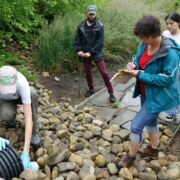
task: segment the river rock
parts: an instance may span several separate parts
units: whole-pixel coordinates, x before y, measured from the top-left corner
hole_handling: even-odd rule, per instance
[[[112,175],[114,175],[118,173],[118,170],[115,164],[114,163],[110,163],[107,165],[109,173]]]
[[[156,175],[148,173],[144,173],[140,172],[139,175],[140,178],[144,180],[156,180],[157,179]]]
[[[58,163],[58,168],[59,166],[60,173],[73,170],[74,169],[75,169],[76,164],[73,162],[61,162],[63,163]]]
[[[122,168],[119,173],[119,177],[120,176],[128,180],[132,180],[133,179],[132,172],[127,168]]]
[[[79,175],[81,178],[85,177],[87,175],[94,175],[95,170],[93,166],[90,164],[88,164],[84,163],[84,164],[80,170]]]
[[[36,171],[28,169],[29,170],[25,170],[20,174],[20,178],[27,180],[37,180],[38,178],[38,171]]]

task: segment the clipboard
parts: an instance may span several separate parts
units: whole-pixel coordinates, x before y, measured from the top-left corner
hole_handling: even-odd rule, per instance
[[[133,76],[131,74],[124,70],[119,70],[119,72],[118,72],[112,77],[110,81],[116,83],[124,84],[128,82]]]

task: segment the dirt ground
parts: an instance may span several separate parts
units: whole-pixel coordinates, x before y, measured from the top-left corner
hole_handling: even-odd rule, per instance
[[[75,73],[59,74],[50,75],[50,77],[43,78],[40,74],[39,78],[39,82],[52,91],[52,95],[53,99],[59,102],[67,98],[68,98],[69,101],[71,98],[71,104],[73,105],[77,105],[87,98],[83,96],[85,95],[84,94],[88,88],[87,89],[87,85],[84,71],[82,69],[82,72]],[[94,64],[92,71],[93,81],[95,89],[95,92],[105,87],[103,79],[101,75],[97,69],[95,65]],[[120,65],[111,65],[106,63],[110,78],[120,69]],[[55,77],[59,78],[59,81],[55,81]]]
[[[50,77],[43,78],[40,74],[39,78],[39,82],[45,86],[47,88],[52,91],[52,97],[55,101],[60,102],[65,101],[63,100],[68,100],[71,105],[76,105],[80,103],[87,98],[84,97],[84,92],[86,91],[87,87],[84,71],[80,73],[72,74],[73,73],[61,74],[57,74],[51,75],[50,73]],[[92,71],[95,89],[96,92],[104,87],[104,82],[99,72],[98,71],[95,66],[94,66]],[[180,161],[180,132],[179,132],[174,139],[171,144],[169,150],[171,153],[177,156]],[[114,65],[107,64],[107,66],[109,73],[110,78],[120,69],[122,69],[121,65],[118,65],[116,62],[116,65],[112,66]],[[59,77],[59,81],[55,81],[55,77]]]

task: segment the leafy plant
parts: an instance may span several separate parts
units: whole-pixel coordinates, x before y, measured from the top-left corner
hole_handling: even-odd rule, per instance
[[[26,43],[24,42],[28,42],[33,39],[31,39],[32,34],[37,33],[37,28],[41,25],[43,21],[41,17],[36,13],[36,6],[37,0],[20,0],[16,1],[10,0],[0,0],[0,32],[1,30],[0,37],[0,42],[2,47],[6,47],[6,42],[8,42],[14,40],[21,43],[23,45]]]

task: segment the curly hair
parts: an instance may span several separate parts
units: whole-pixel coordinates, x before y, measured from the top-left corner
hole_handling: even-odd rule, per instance
[[[134,32],[135,36],[142,37],[149,37],[151,36],[155,38],[161,35],[161,24],[158,18],[152,15],[144,15],[143,17],[139,19],[135,25],[134,30]]]

